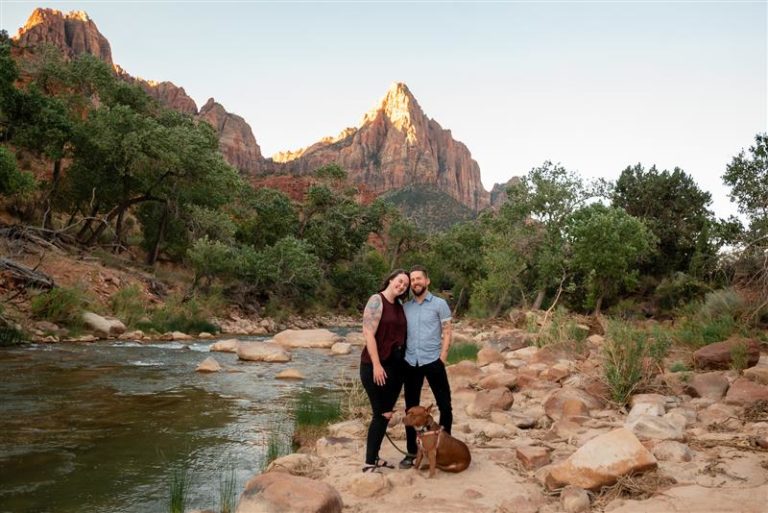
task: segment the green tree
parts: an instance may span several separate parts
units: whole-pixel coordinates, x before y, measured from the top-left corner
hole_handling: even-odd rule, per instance
[[[19,171],[16,165],[16,160],[12,153],[3,147],[0,147],[0,196],[7,196],[19,193],[29,192],[34,188],[35,182],[31,173]]]
[[[546,161],[542,166],[532,169],[527,176],[509,186],[507,190],[508,200],[502,207],[499,217],[500,230],[513,230],[515,237],[526,237],[519,245],[525,252],[530,278],[536,289],[536,297],[532,306],[533,310],[540,308],[547,290],[562,282],[565,269],[567,256],[564,252],[564,231],[570,217],[592,194],[579,175],[566,169],[561,165]]]
[[[567,228],[567,239],[571,247],[572,257],[571,264],[573,268],[586,278],[586,285],[595,306],[594,311],[595,315],[599,315],[603,301],[620,290],[620,286],[628,286],[633,284],[637,276],[637,270],[642,260],[652,254],[655,237],[642,221],[628,214],[622,209],[596,203],[582,208],[572,215]]]
[[[290,235],[296,236],[299,225],[299,219],[297,210],[290,198],[280,191],[268,188],[254,189],[247,187],[242,189],[239,200],[233,210],[233,215],[237,224],[236,239],[243,243],[250,244],[257,248],[261,248],[275,244],[279,240]]]
[[[732,188],[730,193],[731,201],[737,203],[739,211],[748,217],[750,224],[751,238],[756,239],[768,235],[768,134],[756,134],[755,139],[755,144],[749,148],[748,153],[743,150],[727,165],[726,171],[722,177],[724,183]]]
[[[647,170],[638,164],[624,170],[616,182],[611,199],[613,206],[624,209],[628,214],[643,220],[658,239],[658,251],[643,267],[646,272],[658,277],[677,272],[691,272],[692,263],[695,257],[697,272],[704,272],[703,264],[715,257],[718,249],[708,238],[714,219],[707,207],[711,204],[711,194],[700,189],[691,176],[679,168],[659,172],[654,166]]]

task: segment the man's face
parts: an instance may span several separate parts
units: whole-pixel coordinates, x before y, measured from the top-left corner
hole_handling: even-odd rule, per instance
[[[421,271],[414,271],[410,273],[411,289],[415,296],[419,296],[423,295],[426,291],[430,283],[429,278]]]

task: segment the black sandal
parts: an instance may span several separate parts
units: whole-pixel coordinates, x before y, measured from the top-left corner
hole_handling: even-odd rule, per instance
[[[381,473],[381,472],[378,466],[369,464],[367,464],[362,468],[362,472],[364,473],[368,472],[373,473]]]
[[[385,460],[378,458],[377,458],[375,466],[378,468],[383,468],[392,469],[396,468],[393,465],[389,463]]]

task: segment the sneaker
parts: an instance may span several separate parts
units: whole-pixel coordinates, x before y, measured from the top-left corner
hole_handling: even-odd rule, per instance
[[[416,457],[408,455],[403,458],[399,464],[399,468],[402,469],[409,469],[413,467],[415,458]]]

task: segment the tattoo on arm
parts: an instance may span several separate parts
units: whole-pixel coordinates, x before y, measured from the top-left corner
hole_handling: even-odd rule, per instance
[[[442,327],[442,342],[443,348],[447,348],[450,344],[452,340],[452,323],[450,319],[449,320],[443,321],[441,325]]]
[[[372,296],[371,296],[365,308],[363,318],[363,329],[368,331],[373,334],[375,333],[383,312],[383,307],[380,296],[377,294]]]

